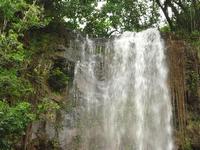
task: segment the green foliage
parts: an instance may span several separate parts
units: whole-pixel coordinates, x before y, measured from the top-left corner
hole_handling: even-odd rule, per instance
[[[55,139],[50,140],[48,143],[53,150],[60,150],[61,149],[60,144],[58,139],[54,138]]]
[[[191,36],[194,37],[200,37],[200,31],[196,30],[195,30],[191,32]]]
[[[194,31],[200,31],[200,1],[192,0],[194,1],[188,0],[184,1],[178,0],[180,1],[170,0],[163,0],[165,1],[156,0],[157,5],[161,8],[172,31],[182,31],[186,32],[191,33]],[[171,15],[171,16],[169,15],[170,13]]]
[[[158,9],[156,5],[155,5],[151,2],[144,0],[145,1],[135,0],[125,0],[121,1],[117,0],[109,0],[103,8],[102,12],[109,21],[110,19],[111,25],[111,27],[117,30],[126,31],[137,31],[145,29],[149,27],[152,27],[158,20]]]
[[[189,81],[188,79],[189,84],[189,88],[193,93],[197,93],[196,92],[200,78],[199,74],[197,72],[193,71],[192,70],[189,74]]]
[[[168,25],[163,27],[159,30],[162,32],[167,33],[165,32],[170,32],[170,27]]]
[[[19,66],[20,63],[24,61],[25,57],[25,50],[22,43],[18,41],[19,36],[18,34],[13,32],[13,30],[11,30],[7,33],[4,33],[0,35],[0,66],[7,67],[14,67]]]
[[[18,103],[17,105],[13,106],[9,106],[8,103],[4,102],[5,101],[0,101],[0,143],[0,148],[4,150],[12,148],[10,147],[17,142],[19,137],[24,134],[24,131],[28,124],[34,120],[35,120],[35,114],[31,113],[31,107],[29,103],[25,102]]]
[[[194,40],[193,39],[192,44],[197,50],[199,59],[200,59],[200,40],[196,39],[198,40]]]
[[[34,3],[30,4],[23,0],[0,0],[0,10],[2,13],[0,19],[1,30],[0,41],[0,84],[1,90],[0,94],[1,98],[5,99],[13,103],[21,99],[27,98],[32,90],[30,83],[22,77],[22,71],[24,64],[28,58],[28,50],[26,50],[22,41],[23,37],[23,32],[33,27],[40,27],[45,25],[48,23],[47,19],[44,19],[43,10],[42,8],[38,6]]]
[[[190,139],[186,138],[185,137],[184,143],[182,147],[183,150],[192,150],[192,148]]]
[[[0,9],[4,19],[8,20],[12,20],[13,19],[16,12],[20,11],[26,7],[27,7],[27,5],[24,0],[0,0]]]
[[[86,0],[88,1],[72,0],[65,1],[59,0],[49,0],[48,2],[43,0],[39,0],[38,3],[44,6],[45,11],[49,17],[51,17],[53,22],[62,22],[66,24],[70,29],[74,30],[78,30],[86,34],[89,34],[93,36],[110,36],[114,32],[133,31],[137,31],[145,29],[151,27],[155,26],[158,20],[159,20],[158,7],[154,2],[146,0],[141,1],[139,0],[108,0],[101,9],[97,8],[98,4],[96,0]]]
[[[200,15],[200,2],[187,2],[189,3],[185,3],[184,10],[181,11],[177,17],[176,21],[175,19],[175,24],[177,28],[177,29],[181,29],[187,32],[190,32],[191,33],[198,30],[199,32],[200,30],[200,23],[199,19]]]
[[[0,18],[0,23],[2,31],[4,31],[8,29],[8,28],[12,28],[14,31],[19,33],[24,31],[32,27],[39,27],[47,25],[49,21],[49,18],[44,18],[43,12],[43,8],[42,8],[38,6],[34,3],[29,4],[24,0],[1,0],[0,3],[0,12],[2,13]]]
[[[49,77],[48,82],[50,86],[55,91],[62,91],[66,87],[69,80],[69,77],[65,74],[62,72],[60,68],[57,68],[53,69],[50,73]]]
[[[21,32],[28,29],[32,27],[41,27],[45,26],[49,23],[50,19],[48,18],[44,18],[43,12],[43,8],[40,7],[34,4],[30,4],[32,5],[28,5],[27,10],[23,12],[23,18],[18,20],[18,21],[13,23],[13,27],[16,31]]]
[[[43,99],[42,103],[39,104],[37,108],[37,111],[39,119],[46,120],[48,120],[54,122],[56,118],[56,112],[60,107],[57,103],[53,101],[46,98],[44,99]]]
[[[49,19],[45,19],[43,13],[43,9],[35,4],[36,3],[30,4],[23,0],[1,0],[0,3],[0,11],[2,11],[2,13],[0,19],[0,29],[1,33],[0,38],[0,67],[4,67],[8,68],[15,67],[20,67],[25,60],[26,59],[27,51],[24,47],[23,43],[22,43],[21,39],[23,39],[23,32],[33,27],[41,27],[47,25],[49,21]]]
[[[43,53],[50,49],[54,48],[60,40],[64,40],[60,38],[61,39],[55,38],[57,37],[52,34],[54,33],[44,33],[46,34],[42,34],[38,35],[38,34],[32,37],[34,38],[30,39],[30,51],[32,54]],[[53,51],[54,50],[50,51],[53,52]]]
[[[0,149],[6,150],[8,149],[12,149],[14,146],[20,139],[23,134],[25,134],[25,130],[28,124],[32,122],[36,118],[36,114],[32,109],[30,104],[23,100],[30,100],[34,90],[32,85],[30,81],[26,77],[26,63],[30,58],[28,56],[30,52],[25,46],[23,42],[24,32],[34,27],[42,27],[48,24],[49,20],[48,18],[46,19],[43,13],[43,8],[38,6],[34,3],[28,3],[24,0],[0,0],[0,64],[0,99],[4,101],[0,101]]]
[[[0,97],[9,101],[11,101],[11,103],[14,103],[20,99],[23,99],[28,97],[33,91],[33,90],[29,82],[24,79],[20,77],[18,77],[18,74],[16,70],[12,70],[0,69],[0,89],[1,89],[0,93]]]
[[[138,31],[154,26],[158,20],[158,8],[150,2],[149,3],[150,8],[149,6],[148,8],[147,1],[129,0],[118,1],[118,0],[112,1],[114,0],[109,0],[102,8],[102,10],[98,10],[94,11],[94,15],[93,16],[89,15],[87,19],[87,23],[84,30],[83,31],[87,33],[94,34],[92,35],[108,36],[114,32],[133,31]]]

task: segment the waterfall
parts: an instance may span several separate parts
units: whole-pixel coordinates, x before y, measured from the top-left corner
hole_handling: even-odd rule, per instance
[[[109,40],[102,45],[97,42],[87,38],[81,45],[82,53],[82,58],[76,63],[74,85],[76,91],[77,111],[77,127],[79,130],[80,143],[79,148],[81,150],[173,150],[171,118],[172,114],[171,110],[170,97],[167,82],[167,76],[168,72],[166,62],[164,45],[159,33],[156,29],[150,29],[138,33],[126,32],[121,35]]]

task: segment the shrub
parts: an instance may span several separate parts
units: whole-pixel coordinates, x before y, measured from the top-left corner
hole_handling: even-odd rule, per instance
[[[56,69],[53,69],[50,73],[49,77],[48,82],[50,86],[54,91],[58,91],[59,92],[66,88],[67,84],[69,80],[69,77],[65,74],[58,68],[54,68]]]
[[[12,107],[8,105],[8,103],[4,101],[0,101],[0,142],[0,146],[3,150],[10,149],[12,145],[19,141],[20,135],[21,137],[24,133],[24,131],[28,124],[35,119],[36,115],[31,112],[31,106],[29,103],[25,102],[18,103],[17,105],[13,106]]]

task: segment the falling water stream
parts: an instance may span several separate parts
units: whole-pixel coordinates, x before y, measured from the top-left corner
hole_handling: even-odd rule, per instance
[[[172,114],[171,111],[170,97],[167,82],[167,72],[168,72],[165,60],[165,49],[159,32],[155,29],[149,29],[140,33],[126,32],[121,35],[109,40],[104,45],[99,45],[94,41],[87,38],[81,46],[82,52],[81,60],[76,64],[74,85],[76,89],[76,100],[79,104],[77,111],[78,115],[77,124],[79,130],[80,140],[80,150],[173,150],[171,119]]]

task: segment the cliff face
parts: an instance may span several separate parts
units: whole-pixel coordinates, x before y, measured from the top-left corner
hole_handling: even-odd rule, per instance
[[[24,142],[24,148],[29,150],[48,149],[64,149],[75,150],[79,137],[77,136],[75,124],[73,121],[76,103],[73,99],[73,75],[76,61],[79,60],[80,54],[81,54],[80,49],[76,43],[76,36],[62,27],[57,28],[54,30],[50,29],[46,29],[42,31],[32,33],[27,36],[27,41],[38,38],[37,42],[41,43],[34,48],[39,50],[38,54],[35,55],[35,59],[29,68],[30,74],[34,74],[35,77],[40,76],[44,77],[34,82],[38,89],[34,98],[34,104],[46,97],[56,102],[61,106],[61,110],[53,113],[55,117],[50,119],[47,117],[43,120],[33,124],[27,129],[27,133]],[[164,36],[167,58],[169,69],[169,87],[171,91],[171,97],[173,109],[173,123],[175,131],[174,132],[175,142],[177,146],[177,149],[184,150],[195,150],[200,149],[200,98],[199,100],[200,92],[199,76],[200,70],[198,52],[183,40],[177,38],[171,34],[162,35]],[[68,77],[67,83],[63,85],[64,75]],[[57,70],[61,72],[62,76],[56,76]],[[37,38],[39,34],[43,35]],[[70,42],[73,46],[70,46]],[[51,37],[50,39],[46,37]]]
[[[38,121],[36,121],[27,128],[26,135],[23,137],[20,149],[35,150],[40,150],[60,149],[65,147],[70,142],[72,137],[76,136],[73,126],[74,125],[72,121],[74,112],[73,93],[72,84],[73,86],[73,79],[75,62],[77,61],[79,52],[76,53],[76,48],[69,47],[70,43],[71,42],[75,41],[76,36],[70,31],[65,29],[62,25],[59,25],[55,28],[51,26],[50,27],[34,31],[31,31],[25,35],[25,40],[26,44],[34,53],[33,59],[31,61],[27,66],[27,72],[31,76],[27,77],[34,85],[36,90],[30,102],[35,106],[46,101],[51,102],[57,103],[60,107],[59,111],[47,110],[43,116],[38,116],[40,117]]]
[[[177,148],[182,149],[191,149],[195,150],[200,149],[200,122],[199,118],[200,112],[200,101],[199,96],[200,92],[199,75],[200,68],[199,64],[200,64],[198,56],[198,51],[193,47],[189,44],[183,40],[176,38],[175,35],[170,34],[164,36],[167,55],[168,59],[169,73],[169,82],[171,93],[171,99],[173,111],[173,123],[175,130],[175,141],[177,145]]]

